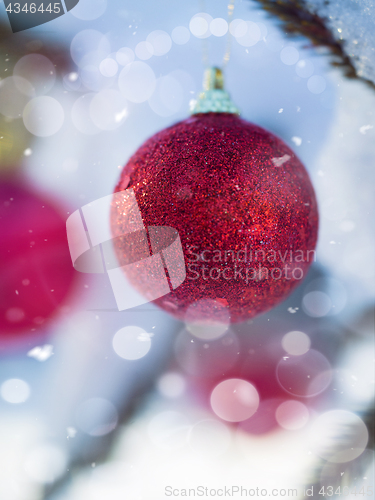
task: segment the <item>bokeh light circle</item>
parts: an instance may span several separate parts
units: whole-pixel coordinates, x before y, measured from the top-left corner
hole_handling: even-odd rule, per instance
[[[254,22],[250,21],[246,21],[247,29],[245,34],[241,36],[237,36],[236,39],[237,41],[241,46],[248,47],[255,45],[261,38],[261,31],[258,25]]]
[[[107,89],[95,94],[90,103],[90,115],[93,122],[96,126],[102,130],[113,130],[122,125],[127,115],[127,103],[123,95],[119,91],[112,89]]]
[[[240,19],[235,19],[230,23],[229,28],[231,34],[236,38],[242,37],[246,34],[247,30],[248,29],[247,24],[244,20]]]
[[[190,32],[186,27],[182,26],[177,26],[179,27],[174,28],[171,34],[172,39],[175,44],[179,45],[183,45],[187,43],[189,41],[190,37]]]
[[[167,32],[160,30],[155,30],[150,33],[146,38],[146,42],[150,43],[153,49],[153,54],[156,56],[162,56],[168,53],[172,46],[172,42],[171,38]]]
[[[305,312],[314,316],[315,314],[324,315],[335,315],[341,312],[345,307],[347,303],[347,293],[346,288],[341,281],[331,278],[326,277],[322,278],[318,278],[311,281],[305,290],[306,293],[319,291],[325,295],[320,294],[311,296],[304,304]]]
[[[292,65],[296,64],[299,58],[299,53],[297,49],[295,47],[291,46],[287,46],[282,49],[280,53],[280,57],[282,62],[287,65]]]
[[[56,71],[54,66],[48,58],[40,54],[30,54],[22,57],[16,64],[13,71],[13,75],[26,79],[32,85],[35,95],[45,95],[53,86],[56,79]],[[22,92],[22,88],[18,89]]]
[[[80,79],[84,86],[89,90],[96,92],[108,87],[112,84],[113,80],[110,80],[108,75],[104,75],[100,68],[100,64],[96,63],[84,65],[80,71]]]
[[[78,66],[83,67],[95,61],[99,64],[105,58],[110,55],[111,49],[110,44],[106,36],[94,29],[88,29],[80,32],[73,38],[70,47],[70,51],[72,59]]]
[[[346,410],[337,409],[329,411],[318,416],[311,427],[309,436],[312,448],[315,454],[324,459],[330,462],[339,463],[345,463],[353,460],[362,454],[366,447],[368,442],[368,431],[366,426],[362,419],[356,414]]]
[[[165,397],[170,398],[177,398],[183,394],[185,390],[186,385],[184,377],[177,373],[173,372],[168,372],[163,375],[158,379],[157,384],[157,388],[160,394]]]
[[[81,20],[90,21],[98,18],[103,15],[106,10],[107,6],[107,0],[79,0],[79,3],[70,11],[72,15]]]
[[[213,35],[217,37],[221,37],[225,35],[227,33],[228,29],[228,24],[226,20],[222,18],[216,18],[211,21],[211,22],[209,26],[210,30]]]
[[[13,404],[17,404],[24,403],[29,398],[30,394],[30,388],[28,384],[23,379],[9,379],[3,382],[0,389],[0,393],[3,400],[9,403]]]
[[[130,63],[123,68],[120,74],[118,83],[120,91],[122,92],[125,98],[131,102],[140,103],[149,99],[154,91],[156,83],[156,78],[154,73],[150,66],[143,62],[136,61],[131,63]]]
[[[259,395],[256,389],[250,382],[236,378],[232,378],[219,383],[212,391],[210,401],[212,409],[217,416],[226,421],[233,422],[238,422],[246,420],[252,416],[256,411],[259,405]]]
[[[305,333],[298,331],[291,331],[284,335],[282,339],[282,347],[287,353],[291,355],[298,356],[306,353],[310,348],[311,342],[309,337]]]
[[[23,113],[23,119],[25,127],[34,135],[41,137],[48,137],[57,133],[63,125],[65,116],[64,115],[64,111],[62,105],[54,98],[47,96],[42,96],[31,99],[25,107]]]
[[[78,130],[82,133],[89,135],[99,134],[100,130],[93,122],[90,115],[90,106],[92,101],[96,95],[95,93],[89,93],[84,95],[83,95],[76,100],[72,107],[72,112],[71,114],[73,123]]]
[[[21,308],[15,307],[14,307],[7,309],[7,310],[5,314],[6,319],[11,323],[16,323],[23,320],[25,316],[24,310]]]
[[[135,53],[138,58],[142,60],[146,60],[151,58],[154,53],[154,49],[151,43],[147,41],[141,41],[136,45],[135,49]]]
[[[117,61],[120,65],[125,66],[130,63],[134,61],[135,56],[133,50],[127,47],[122,47],[124,48],[119,49],[116,54],[116,59]]]
[[[116,75],[118,70],[118,65],[116,61],[114,59],[110,58],[105,58],[100,64],[99,69],[102,75],[106,77],[112,77]]]
[[[306,406],[302,403],[298,401],[292,400],[288,400],[280,404],[277,409],[275,414],[278,424],[283,428],[287,430],[298,430],[304,427],[307,423],[309,419],[309,412]]]
[[[72,72],[63,76],[63,84],[65,89],[69,91],[76,91],[80,89],[81,87],[81,80],[78,73],[76,72]]]
[[[330,312],[332,305],[330,298],[327,294],[321,291],[313,291],[307,293],[303,298],[302,303],[304,312],[312,317],[316,318],[326,316]]]
[[[310,60],[302,59],[297,62],[295,69],[298,76],[302,78],[309,78],[314,72],[314,66],[313,64]]]
[[[118,414],[114,405],[108,400],[101,398],[93,398],[85,401],[77,408],[76,415],[76,424],[82,431],[91,436],[103,436],[108,434],[116,428],[118,420]]]
[[[204,340],[212,340],[222,337],[228,329],[230,324],[230,316],[228,308],[219,301],[212,299],[201,299],[190,305],[187,309],[184,322],[188,331],[197,338]]]
[[[326,82],[325,78],[319,75],[314,75],[309,78],[309,79],[307,83],[307,86],[310,92],[314,94],[319,94],[323,92],[325,90],[326,86]]]
[[[79,78],[79,77],[78,73],[74,72],[72,72],[67,75],[67,79],[71,82],[74,82],[78,80]]]
[[[117,355],[126,360],[137,360],[145,356],[149,351],[151,347],[151,340],[150,335],[142,328],[134,325],[124,327],[117,331],[113,338],[112,344],[113,348]]]
[[[332,371],[330,363],[324,355],[314,349],[310,349],[304,354],[297,356],[285,356],[279,361],[276,371],[277,379],[282,388],[291,395],[302,397],[312,397],[317,395],[324,391],[328,387],[332,380]]]
[[[214,19],[209,14],[203,13],[198,13],[191,18],[189,25],[190,32],[197,38],[208,38],[211,34],[209,27],[211,22]]]

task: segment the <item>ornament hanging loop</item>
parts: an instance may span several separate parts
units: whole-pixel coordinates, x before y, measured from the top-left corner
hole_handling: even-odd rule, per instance
[[[222,70],[216,67],[207,68],[204,73],[203,87],[204,91],[207,91],[217,89],[224,90],[224,79]]]
[[[219,113],[240,114],[238,109],[231,100],[229,95],[224,88],[224,82],[223,71],[230,58],[231,46],[231,38],[230,25],[234,10],[234,4],[235,0],[229,0],[228,9],[228,30],[226,48],[223,60],[222,69],[209,66],[208,47],[206,39],[202,40],[203,44],[203,61],[207,67],[204,73],[203,86],[203,91],[199,94],[198,99],[190,101],[190,108],[191,114],[210,113]],[[204,0],[201,0],[202,11],[205,11]]]
[[[231,50],[232,38],[230,30],[230,24],[233,17],[234,9],[234,4],[235,0],[230,0],[228,7],[228,29],[226,47],[225,54],[224,54],[222,67],[224,70],[230,58]]]
[[[203,83],[203,92],[200,93],[197,100],[191,101],[190,106],[191,114],[210,113],[212,112],[217,113],[221,113],[240,114],[238,109],[231,100],[229,94],[224,89],[224,79],[222,69],[215,67],[205,69]]]
[[[223,57],[222,68],[224,70],[229,61],[231,53],[232,37],[230,29],[230,24],[232,20],[234,12],[234,8],[235,0],[229,0],[228,7],[227,22],[228,26],[228,30],[226,39],[226,43],[225,52]],[[210,67],[209,62],[209,47],[207,38],[202,38],[202,58],[204,65],[208,68]],[[200,0],[200,7],[202,12],[206,12],[205,0]]]

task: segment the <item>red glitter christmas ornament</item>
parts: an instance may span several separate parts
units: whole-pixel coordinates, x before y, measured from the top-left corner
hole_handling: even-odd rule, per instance
[[[21,185],[18,180],[0,182],[0,213],[1,235],[0,264],[0,343],[4,341],[13,341],[23,335],[43,329],[52,315],[56,313],[71,290],[75,271],[72,266],[66,239],[65,219],[57,208],[47,199],[38,195],[27,187]]]
[[[115,192],[132,188],[135,193],[145,226],[167,226],[175,228],[180,235],[186,266],[186,279],[179,287],[153,302],[174,316],[187,322],[202,321],[226,321],[237,322],[244,321],[268,310],[283,301],[302,280],[315,256],[318,225],[318,216],[316,198],[307,171],[291,149],[281,140],[269,132],[240,118],[237,111],[224,90],[221,70],[214,68],[206,72],[205,89],[195,104],[191,117],[158,133],[145,142],[131,158],[123,170]],[[118,210],[111,213],[111,225],[117,256],[122,263],[128,248],[122,245],[120,236],[130,214]],[[133,285],[146,297],[152,293],[146,278],[140,280],[138,274],[126,273]]]

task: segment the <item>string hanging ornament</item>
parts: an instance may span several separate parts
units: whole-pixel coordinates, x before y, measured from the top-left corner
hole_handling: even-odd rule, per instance
[[[223,69],[208,66],[205,72],[202,92],[192,104],[190,117],[152,136],[133,155],[123,169],[115,192],[133,188],[145,226],[168,226],[178,230],[185,259],[186,277],[180,286],[153,302],[180,320],[204,322],[228,321],[239,322],[247,320],[274,307],[285,299],[301,282],[314,258],[318,227],[318,211],[314,190],[305,167],[290,148],[280,139],[264,129],[241,118],[239,111],[224,88]],[[125,262],[131,252],[133,261],[138,258],[136,248],[129,248],[121,237],[132,216],[126,210],[111,210],[111,225],[116,253],[120,262]],[[154,297],[150,281],[132,266],[130,270],[123,266],[126,276],[138,291],[146,297]],[[229,31],[222,67],[229,62],[231,37]],[[228,8],[228,21],[232,18],[234,5],[232,0]],[[205,41],[203,60],[208,65],[208,49]]]

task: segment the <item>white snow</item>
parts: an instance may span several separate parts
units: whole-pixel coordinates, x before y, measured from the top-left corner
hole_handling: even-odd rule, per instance
[[[31,357],[37,360],[38,361],[43,362],[50,358],[54,353],[53,352],[53,346],[48,344],[47,344],[43,346],[37,346],[30,350],[27,354],[27,356]]]
[[[324,19],[327,26],[329,27],[337,41],[342,41],[346,53],[350,58],[351,62],[355,68],[358,75],[375,83],[375,41],[374,18],[374,4],[373,0],[339,0],[327,2],[324,0],[308,0],[306,3],[310,11],[314,12]]]

